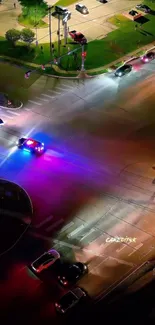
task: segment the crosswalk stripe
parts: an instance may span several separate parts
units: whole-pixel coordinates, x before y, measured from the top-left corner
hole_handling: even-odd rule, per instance
[[[54,90],[49,90],[51,89],[47,90],[52,93],[61,94],[61,92],[58,92]]]
[[[54,98],[54,96],[52,96],[45,94],[41,94],[42,96],[50,98]]]
[[[1,113],[2,116],[8,118],[8,119],[12,119],[14,118],[10,116],[3,113]]]
[[[40,103],[30,100],[28,100],[30,103],[40,106],[43,104],[41,103]]]
[[[63,83],[61,83],[62,86],[67,88],[72,89],[75,87],[71,86],[70,86]],[[58,88],[58,87],[57,86],[57,88]]]
[[[36,98],[45,102],[49,102],[49,100],[48,99],[44,99],[40,97],[36,97]]]
[[[6,111],[13,115],[20,116],[20,113],[17,113],[13,111],[9,110]]]

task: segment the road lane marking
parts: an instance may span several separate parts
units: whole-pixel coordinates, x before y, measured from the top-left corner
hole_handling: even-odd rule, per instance
[[[54,96],[51,96],[46,94],[40,94],[45,97],[52,98],[53,100]]]
[[[17,113],[13,111],[9,110],[6,111],[10,113],[13,115],[20,116],[20,113]]]
[[[95,229],[91,229],[83,236],[82,237],[80,240],[81,241],[87,237],[95,231]]]
[[[133,251],[129,254],[127,255],[130,256],[136,252],[137,250],[143,246],[143,243],[141,243],[135,247]]]
[[[53,92],[57,94],[61,94],[61,92],[58,92],[54,90],[49,90],[51,89],[47,90],[52,93],[53,93]]]
[[[132,267],[136,265],[135,264],[127,262],[123,260],[112,257],[109,257],[110,259],[115,260],[119,263],[122,264],[127,265]]]
[[[49,216],[44,220],[38,224],[34,226],[34,227],[38,229],[39,228],[41,227],[49,221],[53,219],[53,218],[52,214],[51,216]]]
[[[69,228],[74,225],[74,222],[72,220],[71,222],[63,227],[59,233],[61,233],[65,231]]]
[[[86,226],[82,225],[81,226],[75,229],[74,231],[67,235],[67,238],[71,238],[79,232]]]
[[[31,100],[27,100],[31,103],[39,106],[42,106],[42,103],[39,103]]]
[[[46,229],[47,232],[51,231],[53,229],[59,225],[64,222],[64,219],[59,219],[61,220],[58,220],[50,226],[47,228]]]

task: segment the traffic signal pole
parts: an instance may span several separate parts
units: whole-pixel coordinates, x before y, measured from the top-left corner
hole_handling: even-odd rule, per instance
[[[82,72],[85,71],[84,62],[85,64],[85,57],[84,52],[85,54],[84,47],[84,43],[82,46],[82,56],[81,54],[82,59],[81,66],[81,70]]]

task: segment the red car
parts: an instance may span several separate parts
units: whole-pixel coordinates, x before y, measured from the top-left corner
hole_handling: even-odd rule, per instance
[[[87,39],[85,37],[81,32],[78,32],[75,30],[71,31],[70,30],[69,34],[74,41],[79,43],[82,44],[86,44],[87,43]]]

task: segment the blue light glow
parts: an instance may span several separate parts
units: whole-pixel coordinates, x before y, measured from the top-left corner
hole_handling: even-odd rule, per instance
[[[23,150],[27,152],[32,152],[28,149],[24,148]]]

